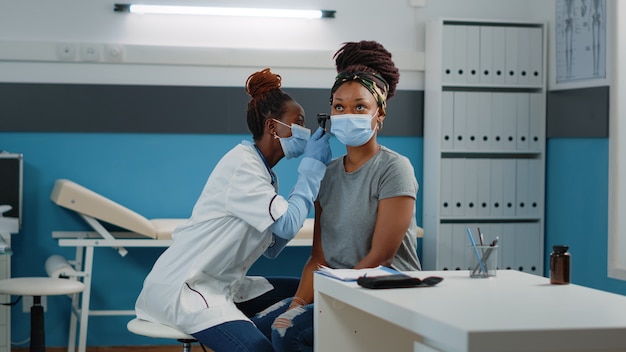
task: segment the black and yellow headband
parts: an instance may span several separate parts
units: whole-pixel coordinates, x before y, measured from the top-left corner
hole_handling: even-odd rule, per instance
[[[386,111],[387,92],[389,91],[389,86],[385,79],[378,74],[358,71],[350,73],[346,72],[339,73],[335,78],[335,82],[331,90],[331,96],[330,101],[332,105],[332,96],[343,83],[350,81],[356,81],[365,87],[375,98],[379,107],[380,107],[384,115]]]

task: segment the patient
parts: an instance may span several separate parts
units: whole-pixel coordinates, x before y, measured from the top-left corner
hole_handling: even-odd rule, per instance
[[[300,284],[294,297],[278,302],[252,319],[265,334],[270,334],[269,325],[273,323],[271,327],[271,339],[276,351],[311,351],[313,347],[313,272],[320,264],[335,268],[365,268],[383,265],[399,270],[421,270],[416,250],[417,226],[415,216],[415,202],[418,186],[411,163],[407,158],[379,144],[376,138],[386,117],[386,102],[394,95],[399,78],[398,70],[392,60],[391,55],[381,44],[372,41],[347,42],[335,55],[337,75],[331,91],[331,134],[346,146],[346,154],[334,160],[328,165],[315,206],[314,240],[311,255],[303,270]]]
[[[247,122],[253,141],[243,141],[222,157],[209,177],[188,221],[173,232],[173,243],[158,259],[146,279],[136,303],[136,313],[139,318],[172,326],[190,335],[216,352],[247,351],[255,352],[274,351],[271,343],[255,326],[248,317],[272,303],[293,295],[298,283],[298,278],[271,281],[260,277],[246,277],[247,270],[262,254],[273,259],[297,233],[312,208],[327,164],[331,159],[329,136],[320,129],[312,136],[304,126],[305,118],[303,108],[291,97],[280,89],[281,77],[266,69],[250,75],[246,83],[246,91],[251,97],[247,111]],[[298,167],[298,180],[287,200],[278,194],[278,179],[272,168],[283,158],[295,158],[303,155]],[[225,123],[215,117],[216,123]]]

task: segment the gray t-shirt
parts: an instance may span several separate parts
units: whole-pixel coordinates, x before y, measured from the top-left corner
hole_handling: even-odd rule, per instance
[[[334,268],[352,268],[369,253],[377,215],[378,203],[382,199],[400,196],[416,197],[418,186],[411,163],[407,158],[383,146],[378,153],[355,172],[346,172],[343,165],[343,156],[335,159],[329,163],[319,191],[318,199],[322,208],[321,223],[321,230],[322,247],[327,264]],[[411,222],[391,267],[398,270],[422,270],[416,251],[417,243],[416,236],[417,228],[414,212]]]

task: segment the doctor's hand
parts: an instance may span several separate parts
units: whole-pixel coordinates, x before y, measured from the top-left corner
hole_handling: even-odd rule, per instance
[[[309,157],[320,161],[326,165],[330,162],[332,158],[332,154],[329,141],[330,137],[330,133],[324,133],[324,131],[320,126],[309,140],[304,150],[303,157]]]

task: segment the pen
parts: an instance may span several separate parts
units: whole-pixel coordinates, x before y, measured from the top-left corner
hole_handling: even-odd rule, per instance
[[[483,260],[480,255],[476,246],[476,244],[473,238],[471,231],[469,227],[467,227],[466,230],[475,254],[478,260],[480,266],[485,274],[487,273]]]
[[[478,229],[480,244],[482,247],[484,244],[483,239],[484,241],[483,235],[480,229],[480,227],[476,228]]]

